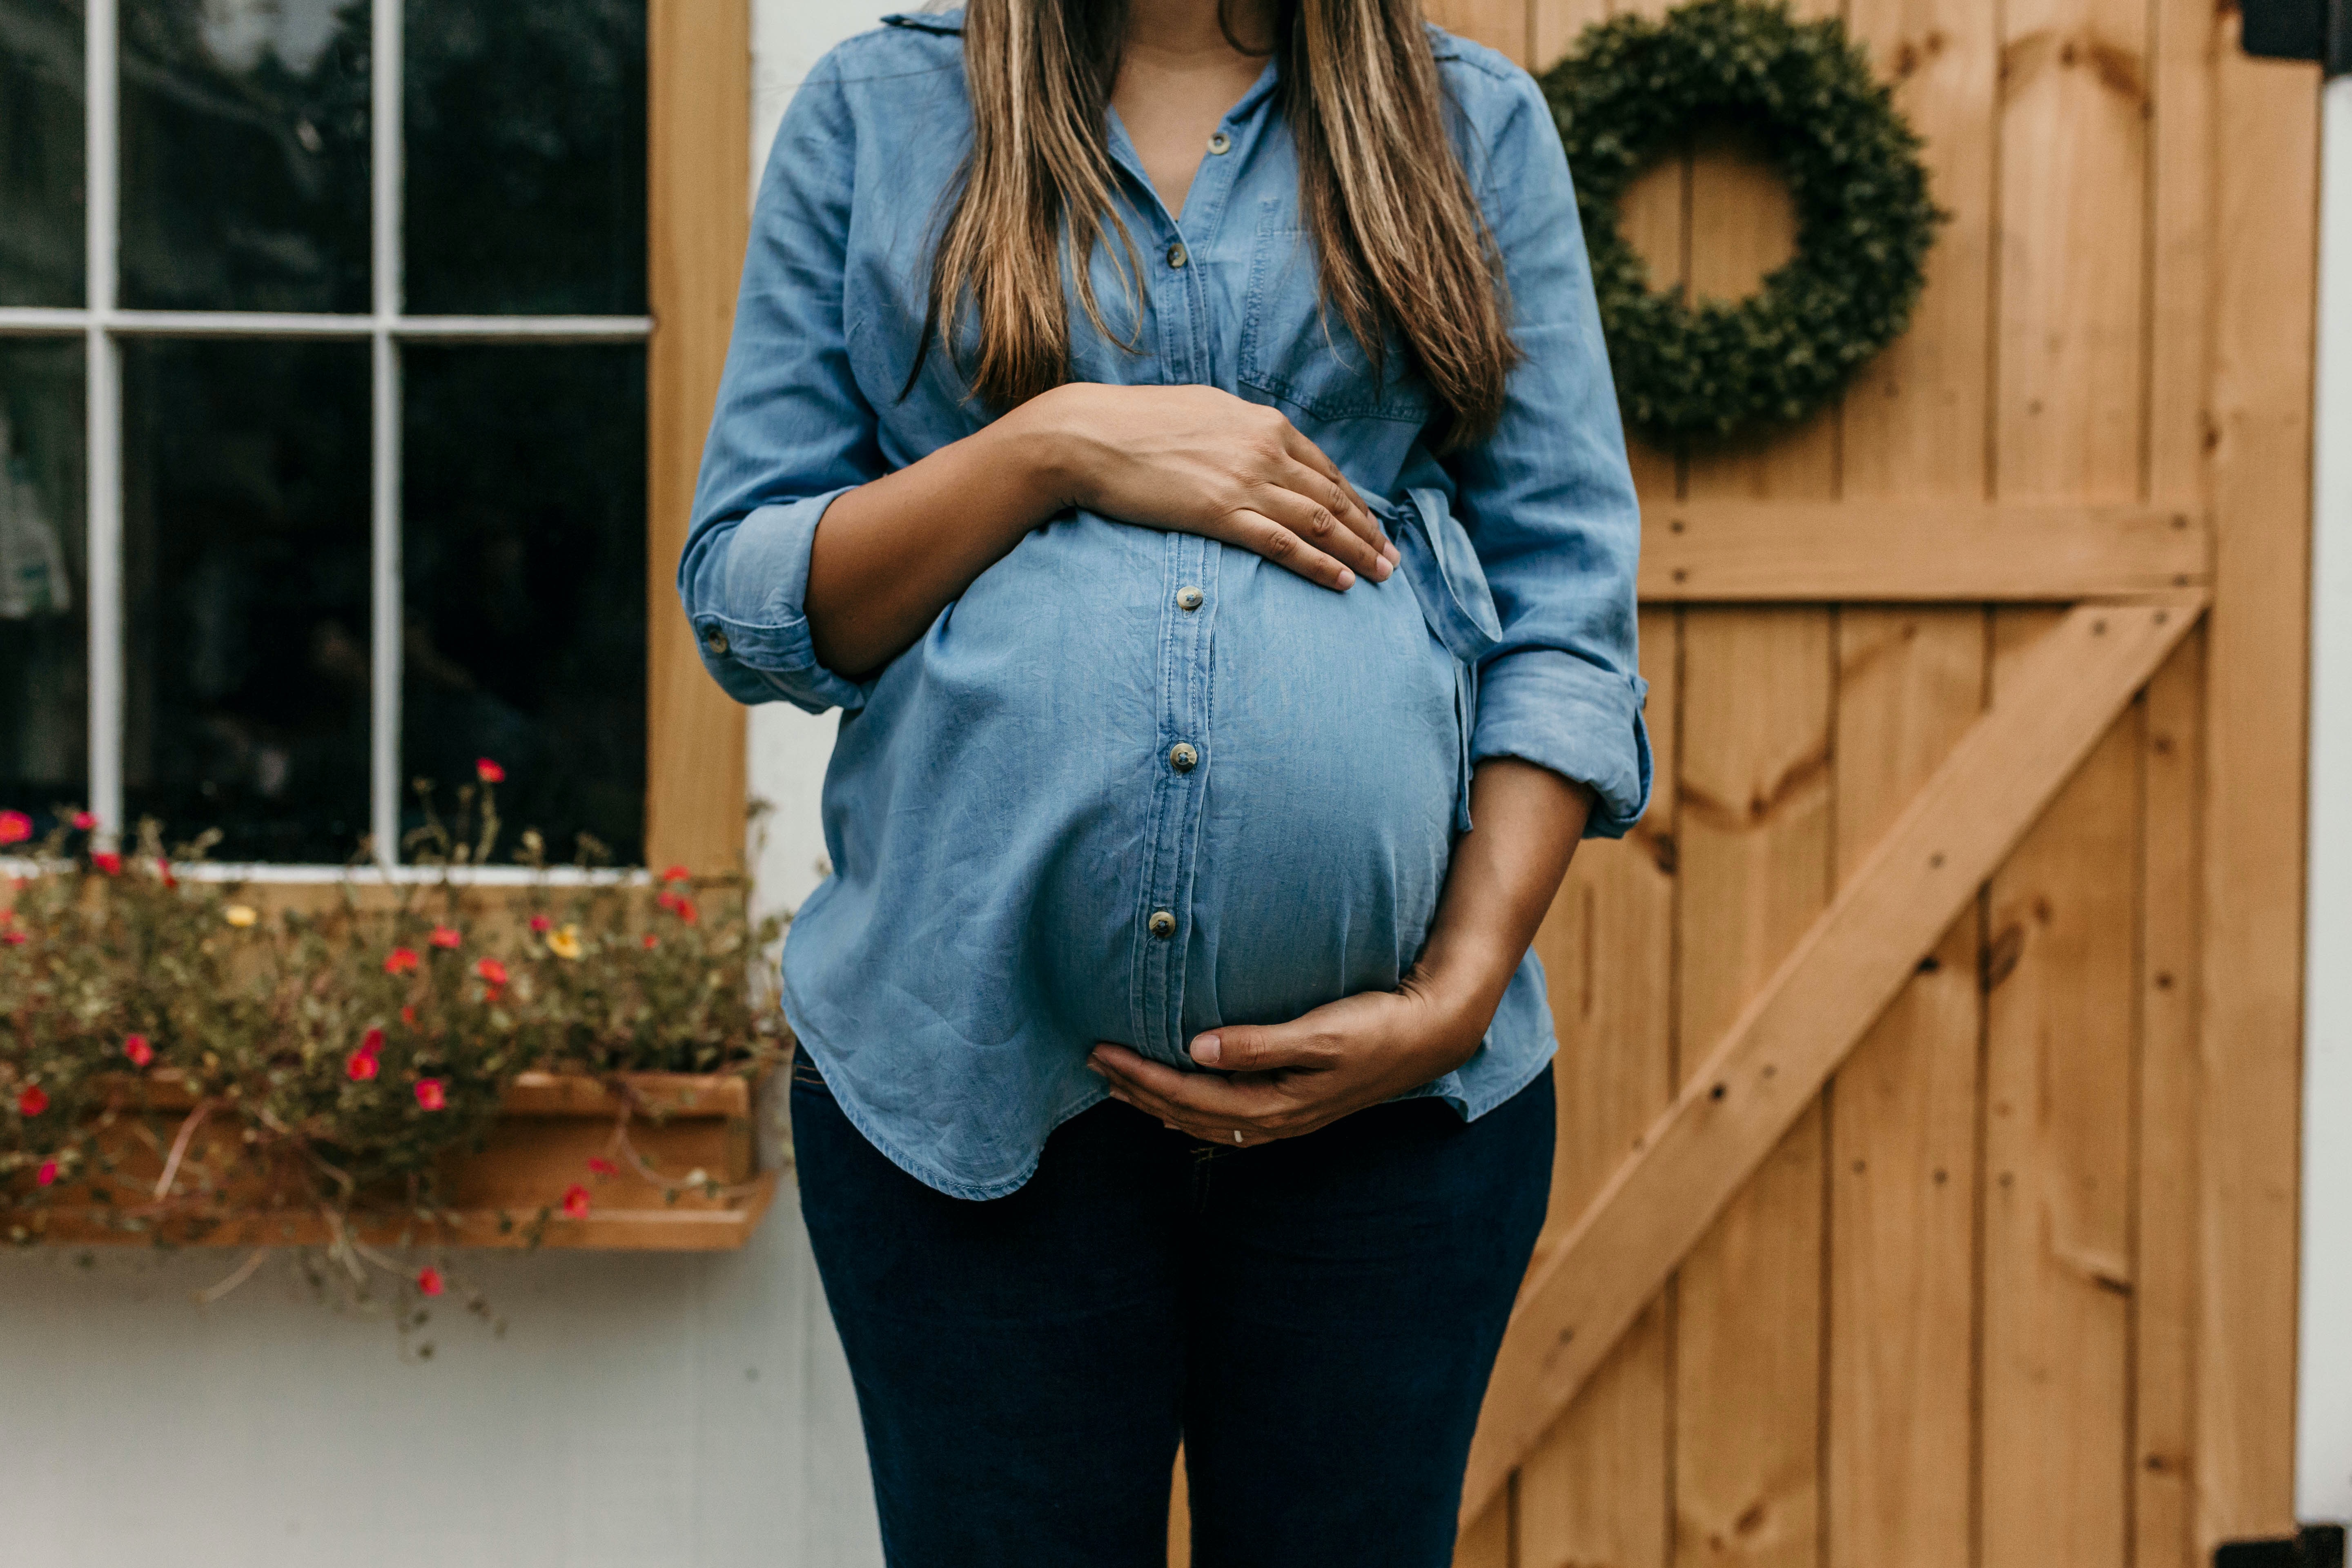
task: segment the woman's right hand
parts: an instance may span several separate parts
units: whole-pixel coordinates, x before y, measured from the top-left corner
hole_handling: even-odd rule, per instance
[[[1251,552],[1320,585],[1345,592],[1360,574],[1385,582],[1399,558],[1396,548],[1335,464],[1278,411],[1209,386],[1067,384],[1032,400],[1006,417],[1025,426],[1057,490],[1072,504],[1119,522],[1200,535]]]

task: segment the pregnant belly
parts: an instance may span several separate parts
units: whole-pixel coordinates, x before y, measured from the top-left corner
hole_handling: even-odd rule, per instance
[[[1444,879],[1458,792],[1460,742],[1453,656],[1431,636],[1404,574],[1337,595],[1245,553],[1080,515],[1034,533],[989,571],[878,683],[865,712],[843,725],[825,793],[836,873],[794,934],[845,990],[885,985],[931,1012],[982,1026],[981,1047],[1041,1020],[1078,1051],[1095,1040],[1123,1041],[1172,1058],[1192,1033],[1222,1023],[1279,1021],[1354,991],[1393,986],[1419,952]],[[1147,933],[1154,909],[1182,914],[1173,949]],[[1171,732],[1171,689],[1186,693],[1198,731]],[[1166,756],[1177,739],[1195,746],[1200,761],[1180,781]],[[1203,587],[1203,603],[1181,620],[1170,607],[1183,583]]]
[[[1403,574],[1333,595],[1255,557],[1225,552],[1213,658],[1213,759],[1207,782],[1185,966],[1184,1034],[1226,1023],[1277,1023],[1353,991],[1392,988],[1420,952],[1445,873],[1456,806],[1460,749],[1454,660],[1431,637]]]

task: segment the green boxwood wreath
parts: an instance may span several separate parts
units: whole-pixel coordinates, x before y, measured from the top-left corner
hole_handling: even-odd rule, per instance
[[[1594,26],[1541,80],[1569,156],[1622,411],[1629,426],[1656,443],[1716,440],[1800,421],[1834,396],[1856,370],[1903,331],[1923,284],[1923,262],[1941,215],[1931,203],[1916,136],[1836,20],[1798,24],[1781,7],[1741,0],[1698,0],[1655,21],[1628,16]],[[1787,181],[1797,219],[1796,254],[1744,301],[1689,304],[1649,287],[1645,264],[1618,231],[1617,204],[1636,174],[1707,121],[1749,128]]]

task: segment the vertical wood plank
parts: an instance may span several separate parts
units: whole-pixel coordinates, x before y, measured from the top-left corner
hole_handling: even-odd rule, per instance
[[[2197,1266],[2197,1044],[2199,793],[2204,676],[2201,634],[2192,633],[2148,686],[2141,765],[2144,817],[2140,994],[2142,1031],[2138,1087],[2136,1257],[2132,1562],[2136,1568],[2189,1568],[2191,1562],[2189,1462]]]
[[[1685,629],[1681,1023],[1685,1062],[1696,1062],[1827,901],[1832,867],[1831,722],[1833,668],[1832,615],[1823,608],[1689,612]],[[1819,1561],[1824,1119],[1818,1104],[1798,1121],[1680,1268],[1675,1292],[1675,1554],[1717,1563],[1797,1567]],[[1687,287],[1694,297],[1744,298],[1794,249],[1793,212],[1779,175],[1734,138],[1702,131],[1690,161]],[[1830,499],[1837,493],[1838,417],[1834,408],[1761,442],[1690,453],[1683,485],[1692,498]],[[1834,0],[1798,0],[1800,16],[1836,15]]]
[[[1948,932],[1922,971],[1839,1072],[1831,1095],[1830,1321],[1824,1489],[1826,1562],[1830,1568],[1964,1568],[1971,1557],[1979,1037],[1978,923],[1973,910]],[[1927,260],[1927,283],[1908,331],[1860,374],[1843,401],[1840,483],[1844,496],[1973,500],[1987,493],[1998,11],[1967,0],[1852,0],[1848,25],[1923,138],[1935,198],[1950,215]],[[1837,797],[1838,864],[1853,865],[1980,708],[1986,674],[1984,616],[1973,607],[1895,613],[1847,608],[1840,616]]]
[[[648,0],[649,140],[648,144],[649,297],[655,325],[648,346],[648,685],[646,855],[656,867],[678,862],[709,872],[740,868],[745,845],[745,713],[703,671],[673,585],[673,570],[684,546],[696,477],[726,353],[748,228],[751,55],[749,0]]]
[[[1994,107],[1999,50],[1994,8],[1974,0],[1853,0],[1848,27],[1869,48],[1877,74],[1894,84],[1898,107],[1923,137],[1933,197],[1949,215],[1926,260],[1927,285],[1906,331],[1859,373],[1844,399],[1841,481],[1845,497],[1920,496],[1946,500],[1979,500],[1987,493],[1986,429],[1992,375],[1988,358],[1996,134]]]
[[[1990,887],[1988,976],[1980,1510],[1984,1564],[2122,1564],[2128,1550],[2130,1233],[2139,718],[2136,710],[2105,740]],[[2140,493],[2147,370],[2148,10],[2146,0],[2010,0],[2000,53],[1998,374],[1992,465],[2001,499],[2127,500]],[[1996,703],[2000,666],[2042,628],[2037,612],[1997,616]]]
[[[2001,47],[1999,391],[1996,468],[2003,499],[2128,500],[2137,496],[2146,324],[2143,312],[2145,267],[2147,0],[2009,0]]]
[[[1680,815],[1681,1033],[1686,1062],[1698,1060],[1826,903],[1831,857],[1830,732],[1832,649],[1829,613],[1805,607],[1685,612]],[[1675,1556],[1716,1563],[1809,1565],[1817,1560],[1822,1121],[1818,1105],[1799,1121],[1684,1263],[1677,1277],[1675,1359]]]
[[[1826,1503],[1828,1562],[1838,1568],[1966,1568],[1969,1552],[1979,1010],[1977,919],[1972,909],[1952,929],[1837,1074],[1832,1093]],[[1985,678],[1984,614],[1973,608],[1847,609],[1840,615],[1836,767],[1837,863],[1849,868],[1869,850],[1980,711]]]
[[[2197,1540],[2200,1561],[2221,1538],[2286,1534],[2293,1529],[2292,1415],[2295,1387],[2296,1215],[2306,760],[2312,351],[2315,273],[2317,95],[2315,68],[2246,59],[2226,21],[2216,72],[2211,486],[2217,522],[2215,597],[2208,626],[2203,1019],[2204,1069],[2200,1085],[2203,1307],[2197,1377]]]
[[[1554,1008],[1560,1129],[1545,1244],[1555,1243],[1667,1103],[1674,1087],[1675,747],[1678,695],[1677,616],[1671,610],[1644,611],[1640,629],[1658,784],[1648,814],[1625,840],[1584,845],[1537,942]],[[1654,1305],[1618,1345],[1520,1475],[1517,1498],[1518,1568],[1606,1563],[1612,1568],[1663,1568],[1667,1550],[1666,1342],[1663,1307]]]
[[[2133,1290],[2129,1228],[2140,714],[2135,707],[2111,730],[1990,884],[1987,957],[1987,1185],[1983,1281],[1983,1561],[1988,1568],[2027,1568],[2057,1562],[2089,1568],[2126,1562],[2128,1301]],[[2054,616],[2054,612],[2003,610],[1996,615],[1995,705],[2002,673]]]
[[[1530,62],[1531,0],[1424,0],[1424,12],[1430,20],[1452,32],[1496,49],[1524,66]]]

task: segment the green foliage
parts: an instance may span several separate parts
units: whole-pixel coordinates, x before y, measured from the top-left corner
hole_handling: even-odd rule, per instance
[[[1745,0],[1698,0],[1655,21],[1627,15],[1588,28],[1574,51],[1541,79],[1568,153],[1623,414],[1630,426],[1658,443],[1722,438],[1801,420],[1834,396],[1856,370],[1904,330],[1923,284],[1923,263],[1939,221],[1918,154],[1922,144],[1836,20],[1798,24],[1780,6]],[[1650,289],[1646,266],[1617,229],[1617,204],[1643,167],[1709,121],[1752,129],[1786,180],[1797,217],[1796,254],[1745,301],[1688,305],[1677,295]]]
[[[31,850],[36,874],[0,888],[0,1211],[9,1239],[37,1240],[45,1199],[117,1173],[101,1128],[143,1110],[159,1084],[215,1129],[170,1175],[156,1201],[121,1209],[113,1223],[141,1232],[233,1202],[325,1213],[338,1235],[352,1218],[414,1218],[425,1231],[441,1211],[435,1170],[444,1151],[482,1144],[509,1079],[530,1068],[605,1076],[622,1072],[754,1073],[778,1058],[781,1027],[761,955],[781,934],[782,919],[752,920],[743,879],[549,877],[534,833],[515,859],[538,874],[522,886],[488,889],[461,873],[489,859],[499,831],[490,791],[467,789],[457,825],[435,821],[411,837],[411,856],[440,868],[437,879],[388,888],[349,877],[307,908],[204,875],[205,839],[167,851],[155,824],[143,823],[136,853],[111,855],[64,825]],[[0,824],[21,837],[26,818],[9,812]]]

